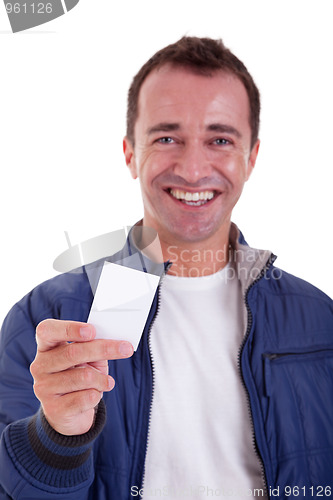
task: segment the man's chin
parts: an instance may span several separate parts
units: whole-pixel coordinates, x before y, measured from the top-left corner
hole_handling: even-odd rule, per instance
[[[153,228],[157,231],[160,239],[164,244],[171,245],[177,245],[181,246],[186,245],[202,245],[205,241],[209,246],[209,241],[221,231],[221,237],[224,232],[223,228],[225,225],[227,232],[230,227],[230,217],[220,217],[206,218],[203,220],[189,220],[189,217],[185,220],[180,217],[174,217],[174,214],[169,214],[169,217],[163,217],[163,220],[152,219],[151,217],[144,217],[143,224]]]
[[[176,242],[180,245],[193,245],[197,244],[199,245],[213,237],[218,231],[218,228],[212,227],[201,227],[194,224],[191,226],[179,227],[175,230],[174,228],[169,228],[170,240]]]

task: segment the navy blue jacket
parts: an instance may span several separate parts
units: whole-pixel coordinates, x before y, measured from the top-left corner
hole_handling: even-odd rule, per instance
[[[157,311],[160,291],[156,294],[138,349],[131,359],[110,361],[110,372],[116,381],[115,389],[104,395],[104,402],[99,405],[95,426],[84,436],[64,437],[56,433],[48,424],[34,395],[29,367],[35,356],[35,327],[41,321],[47,318],[87,321],[93,297],[86,271],[81,272],[63,274],[40,285],[14,306],[4,321],[0,339],[0,499],[38,500],[55,498],[63,500],[124,500],[137,497],[143,478],[153,381],[149,336],[151,325]],[[240,372],[249,401],[249,417],[253,421],[254,443],[262,467],[264,480],[271,498],[301,498],[326,497],[333,485],[333,301],[313,286],[273,266],[274,257],[271,253],[250,249],[239,234],[234,235],[235,265],[244,290],[244,311],[247,327],[239,355]],[[134,251],[129,243],[123,256],[131,255]]]

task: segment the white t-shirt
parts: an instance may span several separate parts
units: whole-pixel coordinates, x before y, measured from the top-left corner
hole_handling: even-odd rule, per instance
[[[239,499],[254,496],[254,489],[264,489],[260,465],[253,446],[253,435],[247,401],[238,366],[238,355],[245,328],[241,310],[242,298],[238,278],[230,279],[232,269],[228,266],[213,275],[195,278],[185,278],[166,275],[160,290],[160,308],[151,332],[151,347],[154,370],[154,388],[144,480],[144,500],[155,498],[194,498],[198,499],[227,496]],[[262,491],[257,497],[264,498]]]

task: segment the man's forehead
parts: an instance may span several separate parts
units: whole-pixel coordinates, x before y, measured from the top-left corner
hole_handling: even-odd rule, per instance
[[[188,103],[193,103],[196,107],[202,101],[207,109],[207,103],[214,110],[214,101],[222,100],[232,107],[235,103],[238,108],[243,106],[246,110],[247,115],[249,111],[249,104],[247,92],[242,81],[232,73],[222,70],[215,70],[207,74],[200,73],[191,67],[176,65],[165,64],[151,72],[143,83],[140,91],[138,103],[138,119],[142,118],[147,119],[152,111],[154,115],[157,108],[160,112],[160,121],[164,121],[164,114],[168,114],[168,110],[171,109],[176,118],[183,104]],[[237,95],[237,99],[234,98],[236,92],[240,90]]]
[[[231,71],[220,69],[204,69],[190,65],[166,63],[152,70],[146,77],[142,84],[140,91],[145,88],[158,82],[159,86],[163,81],[166,85],[171,79],[178,79],[185,84],[188,81],[194,76],[205,79],[219,78],[223,77],[223,80],[228,80],[232,81],[237,80],[243,85],[242,81],[233,73]]]

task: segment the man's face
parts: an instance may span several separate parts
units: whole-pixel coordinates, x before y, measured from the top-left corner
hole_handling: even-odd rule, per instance
[[[255,164],[259,143],[250,150],[251,132],[249,121],[249,105],[247,93],[241,81],[232,75],[218,70],[211,76],[198,75],[185,68],[166,65],[149,74],[142,86],[139,96],[139,112],[135,127],[135,148],[125,137],[124,144],[125,157],[133,178],[139,178],[141,186],[144,208],[144,225],[155,228],[162,240],[171,244],[202,242],[219,236],[230,224],[231,213]]]

